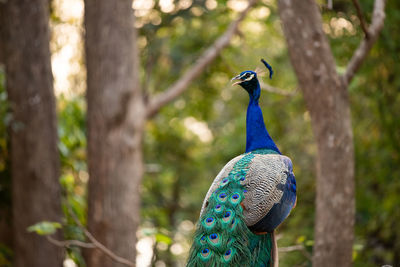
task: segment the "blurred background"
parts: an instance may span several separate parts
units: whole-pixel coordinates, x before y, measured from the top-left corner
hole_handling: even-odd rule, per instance
[[[282,152],[292,159],[298,185],[298,205],[288,219],[278,230],[279,247],[290,248],[280,254],[280,266],[311,266],[311,258],[314,241],[315,185],[316,173],[315,168],[316,146],[311,128],[310,118],[290,62],[275,0],[263,0],[250,10],[230,44],[201,74],[177,100],[166,106],[153,118],[145,123],[144,146],[144,175],[140,189],[141,195],[140,226],[137,232],[137,266],[184,266],[204,195],[215,176],[228,160],[245,151],[245,123],[248,94],[240,88],[231,86],[230,79],[241,71],[261,67],[260,58],[265,57],[275,70],[273,80],[267,80],[267,75],[262,76],[265,82],[281,90],[263,91],[260,101],[267,128]],[[353,266],[378,266],[385,264],[400,266],[400,77],[400,1],[388,1],[384,28],[377,42],[349,87],[351,113],[355,147],[356,209],[355,242],[353,248]],[[51,59],[57,108],[58,148],[61,160],[62,203],[64,212],[63,235],[65,239],[84,240],[82,230],[68,213],[67,205],[71,205],[84,226],[87,216],[87,185],[90,178],[87,165],[86,102],[86,68],[84,62],[84,3],[80,0],[51,0],[50,5]],[[162,92],[182,75],[183,71],[195,61],[208,46],[224,32],[229,24],[246,6],[246,1],[238,0],[221,1],[213,0],[134,0],[132,5],[136,17],[135,26],[138,31],[137,43],[140,53],[140,82],[147,95]],[[12,266],[13,251],[10,239],[11,187],[10,136],[8,130],[12,117],[5,85],[6,78],[4,65],[0,67],[0,195],[2,239],[0,245],[0,266]],[[353,4],[349,1],[334,0],[332,8],[328,8],[325,2],[319,1],[323,17],[323,29],[329,40],[340,74],[343,70],[363,36]],[[65,266],[86,266],[81,249],[72,245],[66,252]],[[371,17],[373,0],[360,3],[368,21]]]

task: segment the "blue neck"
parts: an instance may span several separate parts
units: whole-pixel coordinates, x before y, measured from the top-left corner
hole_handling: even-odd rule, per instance
[[[275,151],[281,154],[281,153],[272,139],[269,134],[265,126],[263,117],[261,109],[258,103],[259,93],[259,87],[254,95],[250,94],[250,100],[247,111],[246,124],[246,133],[247,137],[246,142],[246,152],[253,151],[257,149],[270,149]]]

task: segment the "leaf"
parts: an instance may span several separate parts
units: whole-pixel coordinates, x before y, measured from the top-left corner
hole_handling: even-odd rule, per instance
[[[172,243],[172,239],[168,236],[161,233],[157,233],[155,236],[156,238],[156,242],[168,244],[168,245]]]
[[[66,174],[61,176],[60,181],[62,187],[69,192],[72,192],[74,190],[75,180],[74,176],[71,174]]]
[[[305,245],[308,246],[313,246],[314,244],[314,240],[307,240],[306,242],[305,240]]]
[[[305,240],[306,242],[306,236],[302,235],[298,237],[296,241],[296,243],[301,244],[299,243],[304,243]]]
[[[41,222],[40,222],[28,227],[27,230],[29,232],[35,232],[40,235],[50,235],[55,233],[57,229],[62,227],[60,223],[56,222],[43,221]]]

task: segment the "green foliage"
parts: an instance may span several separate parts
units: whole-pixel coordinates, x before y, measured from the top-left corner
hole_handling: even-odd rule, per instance
[[[156,242],[161,243],[167,244],[168,245],[172,244],[172,240],[169,236],[162,233],[157,233],[156,232],[155,237]]]
[[[28,227],[27,230],[29,232],[34,232],[38,234],[39,235],[49,235],[54,234],[57,230],[58,229],[62,227],[60,223],[56,222],[44,221],[37,223]]]
[[[70,171],[75,174],[79,174],[80,170],[86,172],[86,121],[85,117],[86,113],[86,106],[84,97],[80,95],[68,98],[64,95],[60,95],[57,102],[58,106],[58,119],[59,125],[58,130],[59,140],[59,149],[62,163],[62,167],[65,172]]]
[[[62,201],[62,208],[65,218],[64,217],[63,231],[65,239],[85,241],[85,236],[81,228],[76,223],[74,216],[79,220],[82,225],[86,225],[87,203],[87,182],[89,178],[87,171],[86,156],[86,123],[85,119],[86,113],[86,108],[84,96],[79,95],[72,97],[67,97],[62,95],[58,97],[58,120],[59,148],[62,165],[62,174],[60,180],[63,194]],[[67,249],[68,257],[75,261],[79,266],[84,267],[86,265],[79,247],[71,247]]]

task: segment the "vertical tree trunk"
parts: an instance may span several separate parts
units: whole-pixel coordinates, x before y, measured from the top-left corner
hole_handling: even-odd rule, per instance
[[[135,256],[136,232],[139,222],[140,201],[139,188],[143,173],[142,152],[141,143],[145,117],[145,111],[138,80],[138,58],[136,45],[136,32],[133,25],[134,19],[131,1],[127,0],[112,1],[108,0],[85,0],[85,9],[87,80],[88,88],[87,92],[88,112],[88,161],[90,178],[89,182],[88,217],[88,229],[96,238],[117,255],[135,262]],[[86,256],[88,266],[118,266],[98,250],[88,250]]]
[[[58,182],[59,174],[59,156],[57,148],[57,138],[56,115],[49,47],[48,4],[46,0],[31,1],[27,0],[12,0],[1,4],[3,25],[5,50],[4,57],[6,68],[6,86],[13,118],[10,129],[11,139],[12,202],[13,216],[14,267],[35,266],[39,267],[48,266],[62,266],[63,250],[49,243],[46,239],[26,230],[28,226],[44,220],[61,221],[60,187]]]
[[[354,195],[354,154],[349,103],[347,87],[337,73],[335,62],[326,37],[322,29],[322,21],[320,11],[314,0],[279,0],[279,11],[289,50],[290,57],[311,116],[313,132],[316,139],[318,148],[317,167],[317,184],[315,238],[313,265],[327,267],[332,266],[351,266],[352,257],[353,231],[355,210]]]

